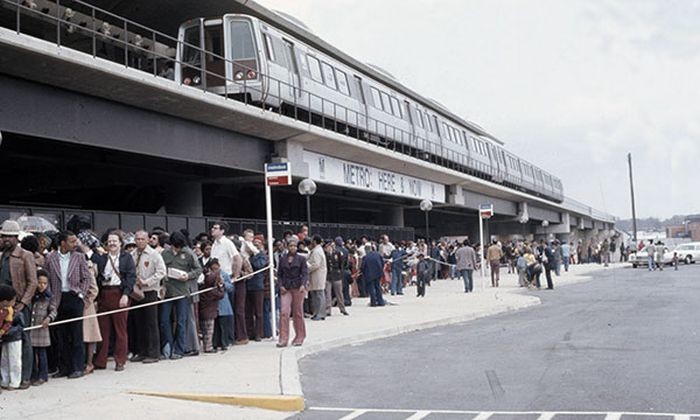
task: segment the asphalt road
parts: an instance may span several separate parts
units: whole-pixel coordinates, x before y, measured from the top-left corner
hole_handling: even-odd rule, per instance
[[[424,418],[420,414],[392,413],[391,410],[466,410],[478,412],[576,411],[658,413],[700,413],[700,268],[699,264],[658,272],[629,268],[597,272],[593,281],[535,293],[542,298],[542,305],[521,311],[460,324],[416,332],[312,355],[300,361],[303,388],[310,410],[297,416],[304,419],[353,417],[352,411],[315,411],[314,408],[330,407],[387,409],[383,412],[359,413],[358,418]]]

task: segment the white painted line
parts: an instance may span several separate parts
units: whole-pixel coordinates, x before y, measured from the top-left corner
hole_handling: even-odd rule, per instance
[[[486,420],[494,414],[493,412],[481,412],[472,419],[473,420]]]
[[[406,419],[407,420],[420,420],[426,417],[430,414],[431,414],[431,411],[417,411],[416,413]]]
[[[674,416],[674,420],[690,420],[690,416],[688,415],[681,415],[679,414]]]
[[[623,413],[608,413],[605,418],[605,420],[620,420],[621,417]]]
[[[550,420],[557,414],[554,412],[543,412],[538,419],[539,420]]]
[[[368,410],[356,410],[351,413],[345,416],[338,420],[351,420],[361,416],[362,415],[366,413],[367,413]]]

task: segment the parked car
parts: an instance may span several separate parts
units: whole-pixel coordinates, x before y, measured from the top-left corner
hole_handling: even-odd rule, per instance
[[[700,259],[700,242],[692,242],[678,245],[673,251],[677,253],[679,261],[682,261],[686,264],[692,264]]]
[[[630,254],[629,258],[629,262],[632,263],[633,268],[637,268],[639,266],[648,266],[648,254],[644,249],[635,253]],[[663,247],[664,253],[662,261],[663,265],[671,265],[673,262],[673,252],[666,247]]]

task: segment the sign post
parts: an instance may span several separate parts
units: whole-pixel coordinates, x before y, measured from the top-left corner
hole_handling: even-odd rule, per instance
[[[271,322],[273,338],[277,338],[275,290],[275,277],[273,249],[272,214],[271,191],[271,186],[282,186],[291,185],[291,167],[289,162],[282,162],[278,163],[265,163],[265,189],[266,211],[267,236],[269,267],[271,315]]]
[[[480,274],[481,276],[482,290],[485,290],[485,262],[484,252],[487,248],[484,242],[483,227],[483,219],[487,219],[493,217],[493,204],[480,204],[479,207],[479,231],[481,247],[480,255],[479,255],[481,266]]]

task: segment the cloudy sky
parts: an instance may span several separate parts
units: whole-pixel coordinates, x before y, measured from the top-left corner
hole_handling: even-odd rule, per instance
[[[698,164],[700,155],[700,0],[565,0],[258,0],[262,5],[294,15],[306,23],[317,35],[358,59],[380,65],[414,90],[437,99],[455,112],[483,126],[505,142],[507,148],[563,178],[566,195],[622,218],[631,217],[626,155],[632,151],[638,216],[670,217],[675,214],[700,213]]]

